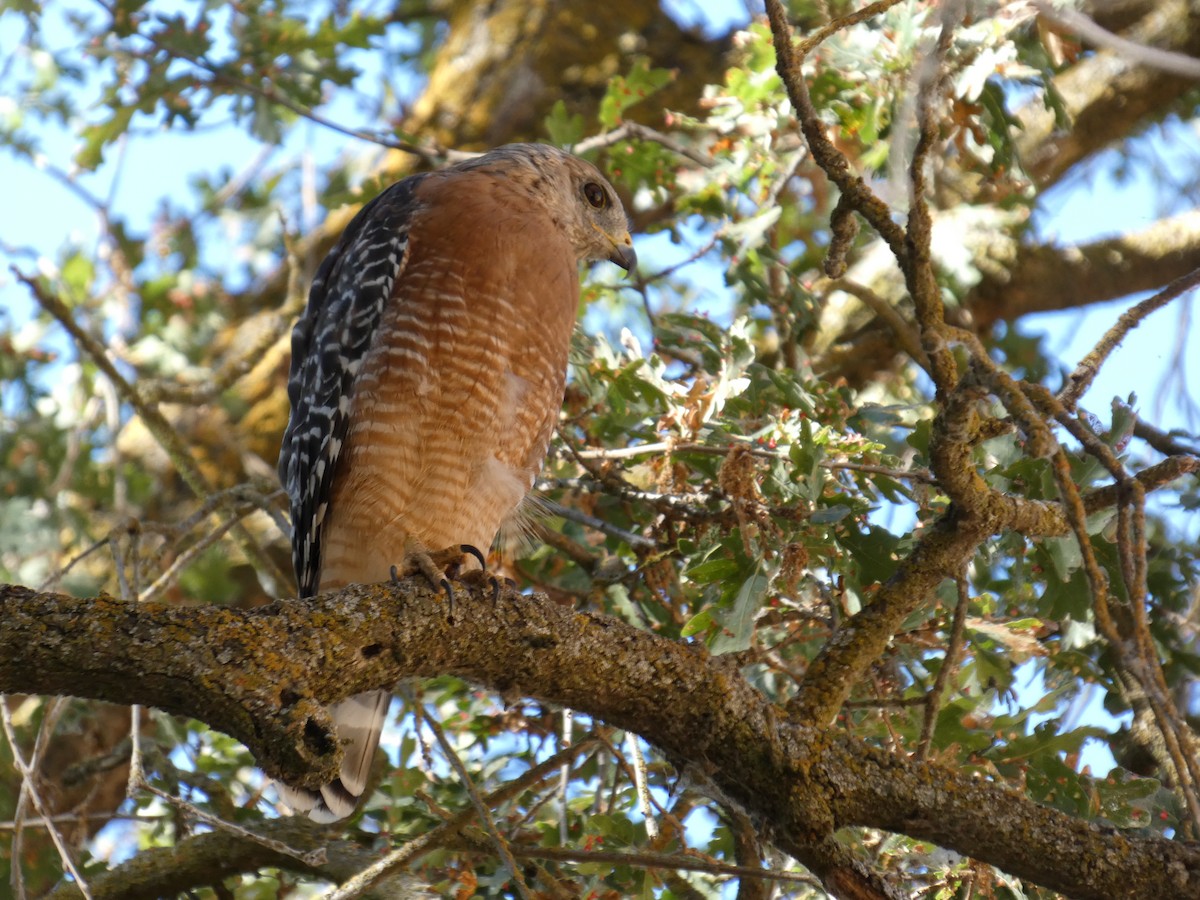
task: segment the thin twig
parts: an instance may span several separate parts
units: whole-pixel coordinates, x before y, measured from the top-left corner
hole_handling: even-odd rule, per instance
[[[820,881],[811,875],[745,866],[733,865],[707,859],[690,852],[686,854],[663,854],[647,852],[581,850],[576,848],[515,845],[512,848],[514,856],[525,858],[538,858],[564,862],[599,863],[614,866],[629,866],[635,868],[692,871],[710,874],[803,884],[823,891]],[[318,900],[343,900],[329,895]],[[479,841],[470,841],[469,846],[479,846]]]
[[[652,805],[647,776],[645,759],[641,749],[638,736],[628,731],[626,737],[629,744],[632,758],[632,764],[635,777],[635,787],[640,809],[643,815],[648,837],[653,840],[658,836],[659,829]]]
[[[14,766],[21,775],[23,787],[38,813],[46,823],[46,829],[59,854],[65,869],[74,880],[85,900],[92,900],[92,895],[88,884],[76,866],[60,832],[52,823],[49,810],[43,801],[36,787],[34,774],[22,755],[17,739],[10,709],[6,697],[0,696],[0,720],[11,751]],[[21,860],[13,855],[12,862],[14,869],[20,868]]]
[[[932,740],[934,728],[946,686],[957,669],[964,644],[965,624],[969,607],[969,596],[966,577],[964,573],[956,579],[958,597],[953,619],[950,638],[933,687],[926,697],[924,721],[916,755],[917,760],[927,760]]]
[[[111,771],[127,763],[131,749],[131,742],[129,738],[125,738],[103,754],[90,757],[73,764],[64,770],[60,779],[62,784],[67,787],[79,785],[97,775]]]
[[[1189,455],[1173,456],[1137,472],[1133,477],[1140,484],[1144,491],[1154,491],[1186,475],[1200,471],[1200,457]],[[1120,483],[1114,483],[1089,492],[1083,496],[1085,507],[1089,514],[1114,506],[1123,501],[1121,495],[1129,490]]]
[[[1146,612],[1147,600],[1147,570],[1145,514],[1145,489],[1141,481],[1130,476],[1114,452],[1092,432],[1080,416],[1070,414],[1063,406],[1050,406],[1055,417],[1115,479],[1118,493],[1118,558],[1134,632],[1133,657],[1123,640],[1113,645],[1124,667],[1138,682],[1152,708],[1159,731],[1177,769],[1177,788],[1184,796],[1195,828],[1200,829],[1200,797],[1196,794],[1200,781],[1200,764],[1197,760],[1191,731],[1180,715],[1162,669]]]
[[[843,193],[853,194],[853,206],[881,236],[903,267],[907,261],[908,252],[903,228],[893,220],[889,206],[872,192],[863,179],[854,172],[848,160],[827,136],[823,120],[813,104],[802,70],[803,56],[797,52],[786,10],[780,0],[764,0],[777,57],[777,69],[782,79],[815,162]]]
[[[509,872],[517,891],[524,900],[532,900],[532,895],[522,873],[513,856],[508,841],[500,833],[488,806],[484,801],[462,761],[449,741],[440,725],[433,716],[428,716],[425,721],[433,733],[447,760],[456,772],[471,800],[473,807],[501,860]]]
[[[839,470],[855,471],[886,476],[898,480],[918,481],[928,484],[935,484],[936,480],[928,469],[921,468],[907,469],[898,469],[891,467],[843,461],[824,460],[818,463],[819,467],[834,471]]]
[[[882,708],[905,708],[927,705],[927,696],[918,696],[903,698],[870,698],[845,700],[843,706],[847,708],[871,709]]]
[[[213,370],[206,374],[203,382],[191,384],[163,379],[148,380],[138,386],[145,403],[167,402],[195,406],[213,402],[255,368],[264,358],[265,354],[289,332],[292,320],[299,311],[301,305],[287,304],[271,316],[268,324],[260,325],[260,331],[255,340],[240,353],[223,361]],[[248,324],[241,324],[239,328],[246,329]]]
[[[1139,419],[1134,424],[1134,436],[1146,442],[1149,446],[1168,457],[1179,456],[1200,456],[1200,444],[1195,443],[1189,444],[1184,441],[1197,441],[1197,436],[1165,432]]]
[[[43,591],[55,586],[79,563],[95,552],[108,544],[107,536],[96,541],[72,557],[66,564],[50,573],[37,588],[38,591]]]
[[[666,441],[634,445],[621,448],[590,448],[575,450],[574,454],[580,459],[622,459],[658,453],[697,453],[713,455],[727,455],[734,446],[741,446],[742,442],[735,439],[725,445],[715,445]],[[817,465],[828,470],[845,470],[884,475],[899,480],[919,481],[932,484],[935,480],[929,470],[921,468],[907,470],[878,465],[837,460],[821,460]],[[789,458],[786,449],[771,450],[764,447],[750,446],[748,452],[759,459],[782,460]]]
[[[606,521],[573,508],[542,498],[540,502],[550,514],[583,525],[627,543],[632,548],[639,548],[653,550],[658,548],[658,544],[653,540],[617,527]]]
[[[365,141],[390,149],[412,154],[431,164],[447,160],[451,161],[476,155],[442,149],[432,145],[425,146],[389,138],[380,134],[355,129],[338,124],[283,96],[270,87],[264,87],[233,77],[205,59],[164,43],[151,34],[138,31],[135,35],[174,59],[184,61],[209,74],[214,82],[226,85],[250,96],[255,96],[288,110],[299,116],[325,128],[346,136]],[[115,10],[102,0],[97,0],[98,5],[115,18]],[[136,58],[140,58],[138,54],[128,51]]]
[[[831,21],[800,41],[797,45],[797,51],[802,59],[806,56],[816,47],[837,32],[844,30],[883,12],[898,4],[902,0],[878,0],[866,6]]]
[[[926,371],[930,372],[930,361],[921,343],[919,332],[893,305],[866,286],[845,277],[829,281],[828,288],[844,291],[857,299],[869,308],[887,325],[906,353]]]
[[[141,823],[154,821],[156,817],[141,815],[128,815],[103,811],[104,812],[81,813],[75,812],[54,814],[47,819],[40,817],[27,818],[19,823],[14,820],[6,821],[0,821],[0,833],[13,832],[17,827],[30,828],[46,828],[48,824],[58,824],[77,825],[89,822],[109,823],[115,821],[125,821]]]
[[[1097,559],[1087,530],[1086,509],[1072,477],[1068,460],[1061,447],[1050,457],[1056,483],[1082,557],[1082,566],[1089,586],[1096,623],[1126,671],[1137,681],[1150,705],[1161,736],[1176,768],[1178,789],[1182,796],[1193,824],[1200,827],[1200,799],[1195,790],[1200,781],[1200,766],[1191,750],[1191,740],[1174,707],[1151,641],[1144,632],[1146,623],[1134,613],[1135,634],[1131,648],[1116,624],[1110,605],[1110,592],[1106,573]],[[1055,416],[1076,436],[1087,440],[1086,430],[1068,423],[1072,418],[1060,405]],[[1044,404],[1057,404],[1056,400],[1042,395],[1037,398]],[[1103,451],[1097,451],[1100,461],[1107,458]],[[1144,542],[1135,552],[1145,554]]]
[[[705,256],[715,248],[722,238],[722,229],[718,229],[704,245],[694,251],[686,258],[649,275],[641,280],[645,283],[651,283],[671,275],[683,268],[696,262]]]
[[[1156,294],[1138,303],[1123,313],[1089,353],[1081,360],[1068,378],[1058,398],[1065,408],[1073,411],[1079,400],[1090,386],[1106,359],[1132,329],[1136,327],[1149,315],[1179,296],[1200,285],[1200,269],[1196,269],[1172,282]]]
[[[162,572],[156,580],[148,586],[142,596],[143,600],[152,600],[163,590],[172,584],[186,568],[210,547],[219,541],[226,533],[237,525],[250,513],[258,511],[258,506],[244,506],[236,509],[230,517],[213,528],[178,556],[166,570]]]
[[[566,845],[569,840],[569,825],[568,806],[570,798],[569,791],[571,776],[571,758],[563,762],[559,774],[558,796],[560,801],[559,812],[559,838],[561,844]],[[574,719],[573,712],[570,708],[563,708],[561,712],[561,743],[564,748],[572,747],[572,735]]]
[[[205,497],[193,513],[178,523],[143,522],[140,526],[142,531],[177,538],[189,533],[220,509],[231,506],[234,510],[244,507],[250,507],[241,512],[242,516],[253,509],[270,514],[275,511],[275,503],[287,495],[282,489],[264,485],[265,491],[252,483],[242,483],[212,493]],[[281,529],[285,536],[290,536],[287,529]]]
[[[954,30],[964,13],[962,0],[948,0],[940,6],[941,29],[933,52],[922,57],[917,69],[916,115],[918,136],[909,167],[909,213],[905,239],[907,254],[901,265],[913,303],[922,344],[929,361],[927,370],[935,385],[937,398],[942,401],[958,379],[957,363],[944,339],[945,316],[932,255],[932,216],[929,206],[929,161],[937,146],[940,131],[935,102],[939,98],[944,81],[943,64],[951,44]]]
[[[668,441],[627,446],[622,448],[603,448],[581,449],[574,452],[579,459],[623,459],[650,454],[668,452],[678,448],[675,443]]]
[[[636,785],[637,776],[632,765],[617,745],[612,742],[606,734],[599,734],[596,739],[606,747],[617,767],[618,773],[624,775],[630,785]],[[660,817],[668,816],[667,810],[662,807],[651,793],[647,795],[652,806]],[[619,778],[615,775],[613,781],[612,799],[610,806],[615,805],[616,794],[619,786]]]
[[[33,748],[28,761],[29,771],[38,771],[41,767],[43,758],[48,750],[51,738],[67,707],[68,700],[64,697],[54,697],[44,700],[45,708],[37,731]],[[14,860],[20,860],[23,834],[22,824],[26,816],[28,803],[32,800],[36,785],[23,779],[14,812],[14,820],[16,827],[10,858]],[[22,867],[14,866],[12,872],[14,886],[21,897],[25,896]]]
[[[35,277],[29,276],[14,267],[13,274],[30,290],[36,301],[62,325],[81,352],[86,354],[114,385],[124,401],[132,406],[179,472],[184,481],[197,497],[203,500],[212,493],[212,488],[180,436],[157,406],[144,402],[140,394],[115,366],[103,345],[75,322],[70,310],[60,298],[46,290]],[[235,541],[259,571],[280,586],[288,584],[289,580],[240,523],[234,530]]]
[[[443,823],[404,845],[355,875],[340,886],[320,896],[319,900],[353,900],[389,874],[409,864],[427,852],[445,845],[447,838],[461,830],[476,814],[474,806],[455,813]],[[529,789],[556,773],[561,766],[598,743],[597,739],[590,737],[560,751],[486,797],[486,806],[496,806]]]
[[[704,168],[712,168],[716,162],[710,157],[679,142],[672,137],[640,123],[632,122],[625,122],[616,128],[605,133],[581,140],[570,148],[571,152],[581,155],[596,149],[607,147],[634,138],[659,144],[674,153],[687,159]]]
[[[1155,391],[1155,419],[1161,419],[1168,400],[1174,400],[1179,410],[1185,414],[1187,423],[1194,429],[1200,422],[1200,406],[1192,393],[1188,365],[1190,358],[1189,348],[1192,325],[1193,303],[1188,302],[1180,305],[1178,312],[1178,321],[1174,329],[1173,346],[1166,366]]]
[[[161,799],[179,811],[217,830],[223,831],[252,842],[278,853],[298,860],[305,865],[314,869],[327,863],[327,850],[323,845],[309,851],[301,851],[281,841],[261,835],[206,812],[186,801],[149,783],[143,778],[137,787]]]

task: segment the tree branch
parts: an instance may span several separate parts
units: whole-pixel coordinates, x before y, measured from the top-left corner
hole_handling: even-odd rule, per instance
[[[965,300],[981,333],[998,320],[1013,321],[1031,313],[1078,308],[1117,299],[1139,291],[1153,290],[1200,267],[1200,212],[1192,211],[1162,220],[1141,231],[1101,239],[1067,247],[1045,244],[1021,245],[1006,253],[1000,241],[991,241],[987,253],[990,259],[980,261],[991,270]],[[996,259],[997,251],[1010,258]]]
[[[891,754],[780,712],[744,680],[734,662],[602,616],[581,613],[506,588],[493,604],[487,585],[465,585],[453,626],[446,621],[444,600],[416,579],[394,585],[352,586],[339,593],[248,610],[124,603],[108,596],[80,599],[13,586],[0,586],[0,691],[62,693],[150,705],[199,718],[245,742],[269,774],[312,785],[334,771],[339,753],[321,704],[409,677],[455,674],[509,696],[527,696],[576,709],[643,736],[721,797],[772,823],[776,844],[806,864],[829,886],[846,880],[847,872],[824,864],[818,852],[837,828],[856,825],[891,829],[956,850],[1077,898],[1195,896],[1200,890],[1200,849],[1154,837],[1127,835],[1037,805],[1005,786]]]
[[[234,875],[267,867],[305,873],[338,882],[345,881],[376,860],[377,854],[350,841],[331,840],[330,830],[301,818],[287,818],[258,824],[255,829],[260,835],[302,851],[326,850],[327,861],[319,866],[307,866],[295,858],[228,832],[218,831],[196,834],[171,847],[153,847],[142,849],[133,859],[89,879],[94,900],[154,900],[181,894],[199,885],[214,884]],[[399,874],[378,885],[377,889],[360,895],[365,900],[382,900],[389,897],[433,897],[433,893],[422,893],[423,883],[409,875]],[[45,900],[77,900],[81,895],[76,884],[65,882],[47,895]]]
[[[1136,132],[1142,122],[1160,118],[1168,107],[1196,85],[1192,80],[1149,68],[1111,49],[1100,49],[1054,79],[1054,86],[1074,127],[1062,130],[1054,112],[1034,102],[1019,111],[1017,145],[1026,170],[1043,189],[1059,180],[1081,161]],[[1186,0],[1166,0],[1156,5],[1123,36],[1132,42],[1185,56],[1200,57],[1200,18],[1194,15]]]
[[[1121,314],[1116,323],[1108,329],[1098,344],[1081,360],[1068,378],[1059,398],[1067,410],[1074,410],[1079,400],[1090,386],[1107,358],[1120,344],[1126,335],[1149,315],[1174,299],[1196,288],[1200,283],[1200,267],[1192,272],[1175,280],[1153,296],[1143,300]]]
[[[1192,80],[1200,79],[1200,61],[1186,55],[1139,44],[1111,32],[1086,15],[1071,8],[1055,6],[1047,0],[1032,0],[1039,14],[1055,25],[1074,32],[1087,41],[1097,46],[1106,48],[1121,56],[1145,66]]]

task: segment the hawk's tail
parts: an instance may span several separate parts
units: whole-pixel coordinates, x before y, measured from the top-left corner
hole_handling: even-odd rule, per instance
[[[379,743],[392,695],[390,691],[374,691],[356,695],[329,707],[338,738],[342,742],[344,753],[340,777],[317,790],[295,787],[278,783],[277,788],[281,799],[297,813],[305,813],[314,821],[328,823],[347,817],[353,812],[366,788],[372,762]]]

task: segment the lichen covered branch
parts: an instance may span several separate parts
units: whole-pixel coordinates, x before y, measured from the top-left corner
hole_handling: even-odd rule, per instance
[[[338,757],[320,704],[411,676],[455,674],[509,696],[525,695],[573,708],[643,736],[721,796],[770,823],[778,845],[811,867],[828,885],[849,877],[816,853],[839,827],[854,825],[889,828],[954,849],[1077,897],[1190,896],[1200,892],[1200,851],[1165,839],[1124,835],[1039,806],[1007,787],[889,754],[779,710],[745,681],[734,662],[690,644],[665,639],[604,616],[579,613],[506,588],[493,604],[487,585],[465,585],[453,626],[447,620],[444,600],[418,580],[393,585],[352,586],[336,594],[242,611],[211,607],[175,608],[153,603],[132,605],[107,597],[79,599],[12,586],[0,587],[0,691],[72,694],[149,705],[198,717],[245,742],[271,776],[320,780]]]

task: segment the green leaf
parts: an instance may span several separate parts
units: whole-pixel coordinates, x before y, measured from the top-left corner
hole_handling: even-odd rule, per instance
[[[82,253],[77,252],[70,255],[63,263],[60,272],[62,283],[70,300],[74,303],[80,303],[87,299],[90,295],[95,276],[95,265],[92,259]]]
[[[93,171],[103,162],[104,152],[107,147],[126,134],[132,119],[137,110],[132,104],[109,109],[108,118],[98,123],[86,126],[82,131],[83,142],[75,156],[75,164],[84,170]]]
[[[837,505],[814,511],[809,517],[809,521],[814,524],[832,524],[840,521],[853,512],[851,508],[845,505]]]
[[[708,560],[685,571],[685,576],[692,581],[701,584],[724,581],[739,574],[741,567],[737,561],[733,559],[723,557]]]
[[[760,572],[747,579],[742,585],[735,599],[731,610],[719,610],[713,616],[722,625],[722,629],[714,638],[710,647],[711,651],[718,655],[731,652],[738,652],[749,648],[757,615],[763,604],[771,580]]]
[[[278,144],[282,138],[282,132],[280,119],[276,106],[265,98],[256,96],[253,101],[253,110],[251,118],[251,133],[258,139],[266,144]]]
[[[567,112],[565,102],[560,99],[554,105],[550,113],[544,120],[544,126],[550,142],[561,147],[568,147],[575,144],[584,136],[585,126],[582,114],[578,113],[571,115]]]
[[[715,625],[712,615],[710,610],[706,609],[700,612],[687,621],[681,630],[680,635],[683,637],[689,637],[706,632],[712,629]]]
[[[625,111],[649,97],[674,79],[674,75],[670,70],[658,68],[651,69],[646,58],[640,57],[634,60],[628,76],[615,76],[610,82],[605,96],[601,102],[599,113],[600,122],[604,130],[611,130],[619,124]]]
[[[1123,452],[1133,434],[1138,418],[1136,411],[1132,405],[1136,399],[1131,395],[1128,404],[1114,398],[1112,404],[1112,427],[1104,437],[1105,442],[1118,453]]]
[[[855,527],[855,523],[849,523],[835,530],[837,543],[842,547],[859,586],[865,587],[886,581],[895,570],[897,563],[896,555],[898,539],[881,527],[867,525],[861,530]]]
[[[1054,571],[1062,582],[1067,582],[1082,564],[1082,555],[1076,536],[1069,536],[1042,539],[1041,545],[1052,565]]]

